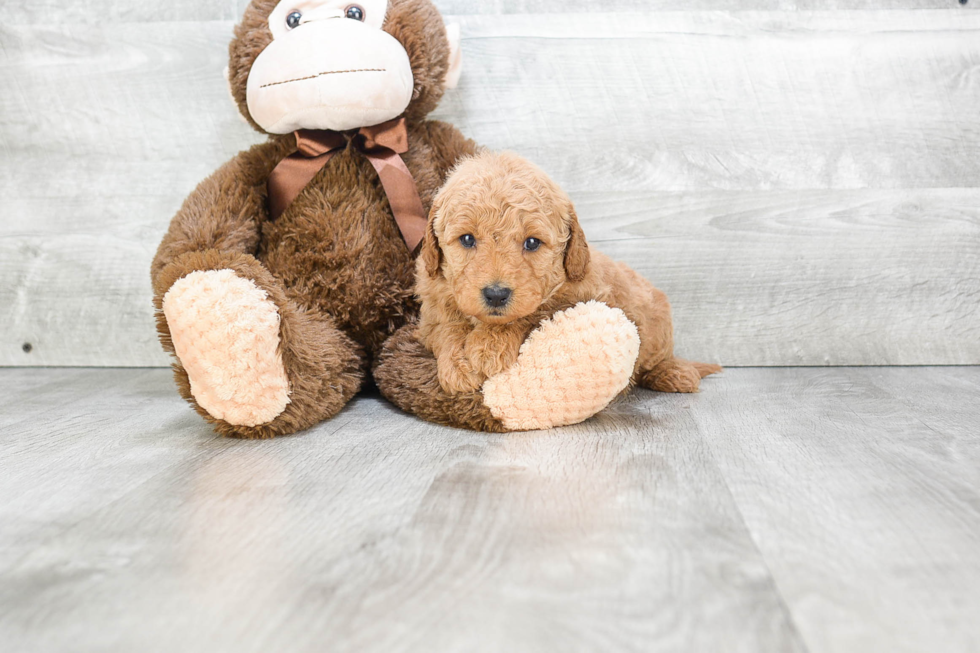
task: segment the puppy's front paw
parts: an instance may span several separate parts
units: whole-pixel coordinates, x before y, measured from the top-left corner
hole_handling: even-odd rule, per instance
[[[557,314],[538,328],[522,346],[517,363],[506,371],[489,379],[483,386],[485,403],[495,417],[511,430],[533,430],[573,424],[584,421],[604,408],[629,385],[639,352],[639,335],[635,325],[620,310],[592,301]]]
[[[486,379],[501,373],[516,363],[523,338],[522,331],[515,329],[496,329],[492,331],[477,329],[468,336],[465,343],[466,356],[472,369],[479,373],[481,385]]]
[[[462,361],[458,362],[447,356],[438,358],[438,377],[440,385],[444,391],[450,394],[456,394],[473,392],[479,389],[486,377],[474,371]]]

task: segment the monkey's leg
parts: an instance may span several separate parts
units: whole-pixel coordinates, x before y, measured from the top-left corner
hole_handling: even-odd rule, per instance
[[[373,374],[376,383],[384,396],[401,409],[428,421],[448,426],[488,432],[503,432],[507,430],[484,403],[483,395],[479,391],[455,394],[448,394],[439,383],[437,360],[416,337],[417,323],[410,323],[394,333],[384,344],[376,359]]]
[[[323,421],[338,413],[360,388],[363,380],[363,356],[356,344],[335,327],[330,317],[304,312],[286,297],[280,284],[253,256],[207,251],[180,255],[161,273],[157,296],[158,326],[165,347],[176,356],[175,375],[182,396],[223,435],[241,438],[268,438],[294,433]]]
[[[629,385],[639,351],[639,338],[636,328],[621,311],[592,301],[559,313],[539,327],[523,345],[517,363],[505,372],[488,380],[481,392],[447,395],[438,384],[436,361],[415,337],[415,325],[408,325],[389,339],[375,369],[374,376],[385,396],[402,409],[434,422],[465,428],[489,431],[516,431],[544,429],[581,422],[602,410]]]

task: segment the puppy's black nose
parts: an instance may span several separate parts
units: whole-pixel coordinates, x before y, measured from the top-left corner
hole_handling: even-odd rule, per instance
[[[492,308],[501,308],[507,305],[513,293],[511,289],[503,287],[499,285],[494,285],[483,288],[483,295],[487,305]]]

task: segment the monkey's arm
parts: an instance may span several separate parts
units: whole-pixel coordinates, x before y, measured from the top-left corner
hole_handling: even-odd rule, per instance
[[[288,152],[288,144],[282,141],[271,141],[256,146],[239,154],[199,185],[186,200],[172,221],[152,263],[151,274],[155,292],[159,295],[165,294],[174,280],[172,274],[162,274],[165,269],[192,254],[210,253],[213,257],[234,259],[244,255],[254,255],[258,248],[261,225],[268,217],[266,205],[266,183],[271,170]]]
[[[282,283],[254,257],[259,247],[262,224],[268,217],[265,205],[267,179],[272,169],[289,151],[290,144],[281,140],[260,145],[239,155],[206,180],[192,193],[172,222],[152,265],[158,332],[164,349],[175,356],[174,373],[182,396],[223,435],[245,438],[266,438],[292,433],[335,415],[360,388],[364,373],[361,348],[340,330],[329,316],[305,310],[288,297]]]

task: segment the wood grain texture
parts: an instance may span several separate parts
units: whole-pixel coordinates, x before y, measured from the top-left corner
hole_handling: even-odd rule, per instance
[[[491,436],[431,426],[399,413],[378,398],[360,398],[336,419],[304,435],[264,443],[221,440],[173,394],[167,371],[0,370],[4,427],[0,432],[0,455],[8,472],[0,476],[0,639],[10,651],[314,651],[565,651],[792,652],[805,650],[725,487],[690,410],[704,397],[641,397],[581,426],[553,432]]]
[[[971,652],[980,648],[980,522],[980,402],[980,369],[929,368],[925,369],[783,370],[746,370],[727,376],[708,390],[710,410],[699,404],[693,413],[764,556],[809,651],[912,652],[930,651]]]
[[[515,148],[539,162],[569,190],[632,190],[923,188],[975,187],[980,177],[980,160],[971,154],[980,142],[980,129],[971,114],[980,97],[976,76],[980,59],[980,14],[973,12],[869,12],[761,13],[671,12],[628,15],[554,15],[543,21],[517,16],[482,16],[463,19],[467,61],[478,63],[467,70],[461,91],[445,100],[439,113],[491,148]]]
[[[610,1],[588,0],[434,0],[444,13],[464,15],[479,14],[514,14],[519,13],[536,14],[571,13],[625,13],[633,11],[756,11],[885,10],[934,10],[938,9],[957,10],[976,9],[976,4],[959,5],[959,0],[840,0],[618,0]]]
[[[975,435],[980,416],[980,368],[732,370],[707,380],[701,395],[675,396],[639,391],[584,425],[542,433],[483,435],[431,426],[397,412],[378,397],[361,397],[336,419],[300,436],[265,443],[221,440],[174,394],[166,370],[0,370],[0,611],[0,640],[9,651],[324,651],[644,651],[781,653],[974,652],[980,638],[980,442]]]
[[[974,112],[980,101],[980,14],[971,11],[663,12],[656,3],[641,14],[462,16],[467,64],[462,87],[448,96],[437,114],[490,147],[514,149],[538,162],[566,187],[579,203],[588,234],[601,248],[639,268],[673,297],[684,353],[737,365],[980,364],[977,215],[980,135]],[[222,75],[232,20],[202,22],[219,3],[203,3],[198,22],[65,23],[0,22],[0,365],[166,365],[153,331],[147,272],[150,258],[172,214],[197,183],[240,149],[259,139],[233,111]],[[110,5],[82,2],[70,10],[98,15]]]
[[[242,10],[248,3],[241,0],[173,0],[146,2],[133,2],[129,0],[77,0],[70,2],[63,0],[34,0],[27,2],[12,0],[0,0],[0,24],[38,25],[43,24],[75,24],[98,25],[108,23],[186,21],[239,20]]]
[[[931,10],[942,9],[964,11],[977,8],[977,2],[960,5],[958,0],[812,0],[617,0],[613,2],[594,0],[433,0],[446,16],[468,15],[582,13],[624,13],[640,11],[755,11],[874,10]],[[106,21],[123,22],[198,21],[209,20],[238,20],[250,0],[170,0],[166,2],[147,2],[135,3],[124,0],[78,0],[68,3],[63,0],[34,0],[28,3],[11,0],[0,0],[0,23],[27,24],[100,24]]]
[[[96,28],[71,26],[10,28],[0,25],[4,74],[0,78],[0,121],[3,125],[0,164],[0,197],[4,197],[0,234],[0,364],[158,366],[169,364],[156,339],[149,286],[149,263],[172,216],[196,185],[241,149],[261,139],[235,114],[222,73],[232,23],[112,24]],[[30,357],[22,348],[28,342],[33,348]]]
[[[974,189],[939,190],[716,191],[692,193],[623,193],[611,198],[606,193],[587,193],[574,196],[592,245],[630,264],[666,292],[673,301],[678,350],[687,357],[724,361],[726,365],[750,366],[762,361],[783,365],[866,365],[952,363],[980,361],[980,192]]]

